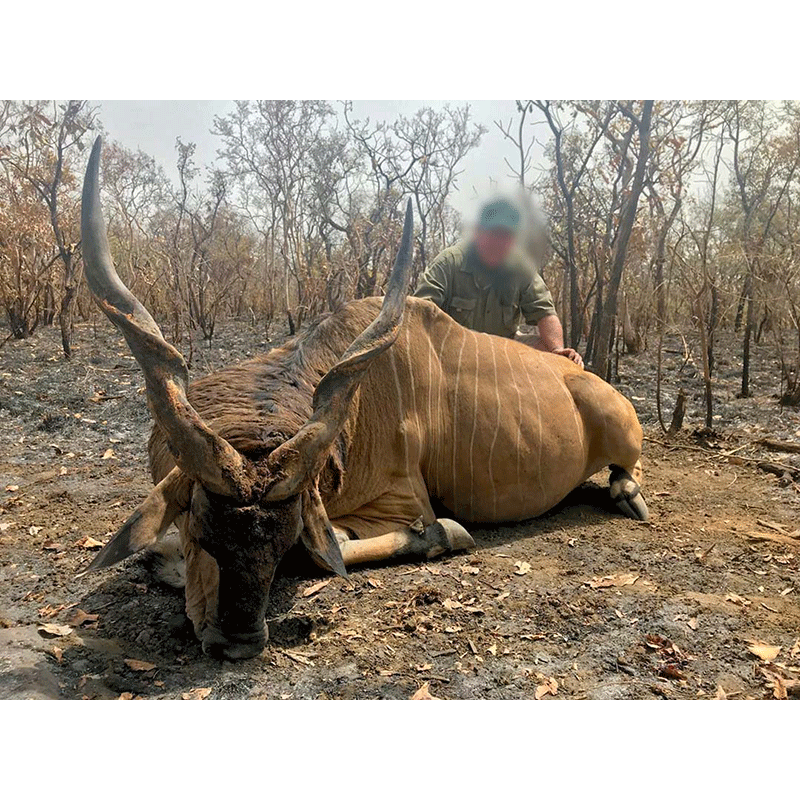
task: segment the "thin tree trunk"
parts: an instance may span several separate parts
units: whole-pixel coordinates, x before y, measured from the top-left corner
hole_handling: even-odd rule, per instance
[[[72,329],[72,306],[77,290],[77,283],[72,255],[67,253],[64,257],[64,290],[59,313],[59,321],[64,359],[70,360],[72,353],[71,341]]]
[[[599,327],[596,358],[594,362],[594,370],[600,377],[607,379],[609,375],[613,325],[617,312],[617,298],[622,277],[628,244],[631,235],[644,182],[646,164],[649,156],[649,138],[653,101],[644,101],[641,118],[637,124],[639,137],[639,153],[630,192],[622,216],[614,248],[611,276],[608,288],[606,301]]]

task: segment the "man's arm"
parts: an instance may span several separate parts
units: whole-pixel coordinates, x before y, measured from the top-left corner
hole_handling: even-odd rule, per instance
[[[538,337],[538,343],[537,348],[546,352],[553,352],[564,348],[563,335],[563,329],[557,314],[552,314],[541,318],[537,321]]]
[[[451,266],[448,258],[443,254],[439,254],[420,277],[414,296],[418,298],[430,300],[445,311],[451,291]]]
[[[539,273],[534,268],[531,283],[521,298],[521,310],[528,324],[536,325],[538,330],[538,340],[531,337],[524,337],[525,343],[545,352],[552,352],[567,357],[579,366],[583,366],[583,360],[579,353],[573,349],[564,347],[563,329],[553,303],[551,295]]]
[[[563,333],[563,329],[558,316],[555,314],[541,318],[537,326],[539,334],[539,344],[538,349],[565,356],[580,366],[583,366],[583,360],[579,353],[573,349],[568,347],[564,347]]]

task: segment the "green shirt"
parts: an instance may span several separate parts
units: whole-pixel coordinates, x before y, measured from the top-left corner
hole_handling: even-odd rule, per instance
[[[533,264],[521,252],[513,251],[504,264],[496,270],[487,269],[480,261],[474,247],[468,242],[463,241],[439,253],[420,278],[415,296],[432,301],[462,325],[474,330],[511,338],[515,335],[522,320],[534,326],[544,317],[556,313],[550,292]]]

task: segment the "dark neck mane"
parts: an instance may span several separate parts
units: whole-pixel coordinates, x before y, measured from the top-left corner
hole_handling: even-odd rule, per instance
[[[227,368],[194,382],[189,391],[190,400],[203,418],[238,450],[254,459],[261,458],[295,434],[311,415],[314,390],[321,379],[338,360],[352,342],[374,318],[379,302],[377,298],[372,301],[357,301],[317,320],[303,332],[268,353]]]

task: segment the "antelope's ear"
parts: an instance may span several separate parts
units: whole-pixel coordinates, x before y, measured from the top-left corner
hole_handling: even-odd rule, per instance
[[[114,565],[146,547],[155,544],[178,515],[188,507],[192,481],[176,467],[153,489],[143,503],[139,505],[113,537],[99,552],[87,568],[78,574],[78,576]]]
[[[303,493],[302,502],[303,530],[301,534],[301,540],[315,562],[321,567],[329,570],[342,577],[347,577],[347,573],[342,557],[341,551],[323,504],[317,487],[315,485]]]

